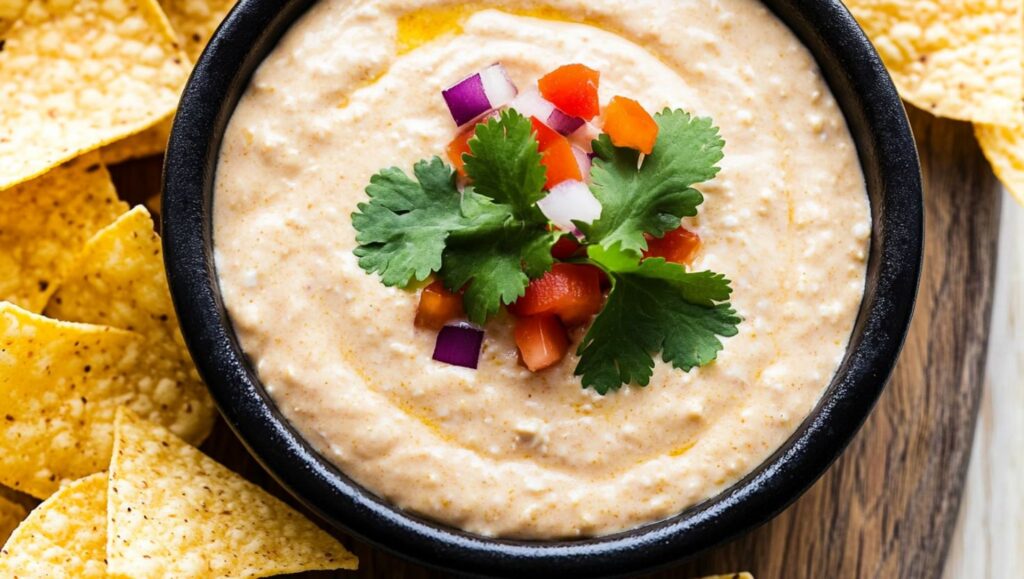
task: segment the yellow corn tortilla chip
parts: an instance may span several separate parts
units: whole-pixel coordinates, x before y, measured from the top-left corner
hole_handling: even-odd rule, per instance
[[[194,61],[198,59],[213,33],[236,2],[235,0],[159,0],[172,26],[178,33],[187,53]]]
[[[33,312],[41,312],[63,277],[67,269],[88,239],[128,210],[128,205],[119,200],[110,177],[96,153],[90,153],[68,162],[37,178],[0,193],[0,300],[7,300]]]
[[[903,97],[918,107],[939,116],[971,121],[997,124],[1020,114],[1024,92],[1024,68],[1020,59],[1024,49],[1024,25],[1022,21],[1022,1],[1016,0],[847,0],[846,4],[873,41]]]
[[[108,327],[60,322],[24,310],[10,303],[0,302],[0,456],[0,483],[39,498],[45,498],[57,490],[61,484],[105,469],[108,464],[113,440],[113,425],[117,406],[133,401],[135,388],[126,375],[138,363],[144,341],[141,335]]]
[[[111,165],[134,159],[142,158],[161,154],[165,151],[173,122],[173,116],[137,134],[104,146],[100,151],[104,163]]]
[[[10,537],[0,552],[0,577],[44,577],[51,579],[106,578],[106,472],[97,472],[62,489],[38,506]]]
[[[191,67],[156,0],[31,0],[21,16],[6,34],[0,58],[0,190],[34,177],[71,158],[150,127],[173,112]]]
[[[69,484],[37,507],[17,529],[0,552],[0,577],[63,579],[106,578],[106,548],[107,473],[98,473]]]
[[[198,451],[160,426],[141,419],[125,409],[119,413],[108,491],[108,563],[111,576],[142,579],[168,577],[257,577],[315,570],[356,569],[359,561],[335,539],[287,505]]]
[[[1024,205],[1024,122],[1009,126],[977,124],[974,126],[976,136],[986,157],[992,165],[994,171],[1004,185],[1020,204]]]
[[[29,0],[0,0],[0,35],[4,34],[20,16]]]
[[[182,338],[171,300],[164,269],[160,242],[149,213],[144,207],[138,205],[89,241],[46,308],[47,315],[62,320],[105,325],[139,334],[144,338],[140,364],[131,369],[130,378],[139,390],[130,408],[147,418],[167,426],[176,434],[195,444],[200,443],[210,432],[215,416],[213,403],[193,364]]]
[[[19,504],[0,496],[0,545],[3,545],[13,531],[25,517],[27,513],[25,508]],[[0,563],[0,569],[2,569],[2,563]]]

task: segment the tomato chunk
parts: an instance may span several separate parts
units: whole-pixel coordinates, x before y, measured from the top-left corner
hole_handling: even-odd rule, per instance
[[[471,150],[469,146],[468,141],[475,135],[475,126],[457,136],[447,147],[447,156],[458,173],[463,176],[466,176],[464,165],[463,154],[471,154]]]
[[[463,316],[462,296],[446,289],[441,281],[437,279],[422,290],[415,320],[415,326],[430,329],[439,329],[452,320]]]
[[[539,145],[538,149],[542,156],[541,162],[546,168],[546,181],[545,188],[549,189],[566,180],[582,180],[582,173],[571,146],[567,139],[545,125],[534,117],[531,117],[535,137]]]
[[[651,116],[637,101],[616,95],[605,109],[603,130],[616,146],[632,148],[647,154],[651,154],[659,131],[659,127]]]
[[[667,232],[662,238],[648,238],[648,248],[644,253],[644,257],[661,257],[670,262],[691,265],[702,245],[702,241],[699,236],[683,227]]]
[[[560,136],[560,140],[553,143],[544,151],[541,162],[547,168],[545,188],[549,190],[563,181],[570,180],[582,181],[582,174],[577,160],[567,139]]]
[[[543,152],[555,142],[564,137],[535,117],[531,117],[530,120],[535,133],[535,137],[539,145],[539,151]]]
[[[563,359],[568,350],[569,343],[566,331],[555,315],[536,315],[517,319],[514,331],[515,340],[523,362],[530,371],[536,372],[556,364]]]
[[[516,316],[532,316],[546,314],[557,315],[568,327],[584,323],[601,309],[603,301],[599,274],[600,270],[592,266],[563,263],[556,263],[551,270],[541,277],[530,282],[523,296],[508,308]]]
[[[542,96],[564,112],[570,115],[582,118],[589,121],[599,114],[600,108],[598,97],[598,90],[600,73],[582,64],[571,64],[562,66],[541,78],[538,83]]]
[[[575,237],[571,235],[564,235],[556,241],[551,250],[552,256],[558,259],[566,259],[572,256],[580,249],[581,245]]]

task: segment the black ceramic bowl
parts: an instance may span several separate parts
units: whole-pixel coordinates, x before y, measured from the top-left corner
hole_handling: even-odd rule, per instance
[[[791,438],[766,462],[727,491],[668,520],[603,537],[576,541],[530,542],[486,539],[406,514],[361,488],[311,448],[283,418],[260,384],[237,341],[221,299],[212,253],[211,214],[214,175],[220,143],[226,124],[253,71],[285,31],[315,0],[241,0],[209,43],[186,87],[166,156],[163,213],[164,250],[170,285],[187,344],[224,417],[258,460],[288,490],[332,525],[405,557],[442,569],[491,576],[600,576],[625,574],[664,565],[694,554],[766,522],[808,488],[840,454],[872,409],[894,366],[912,314],[922,254],[923,226],[920,174],[915,146],[902,104],[876,53],[839,0],[766,0],[766,4],[801,38],[816,58],[849,123],[865,173],[874,223],[865,296],[845,359],[820,402]]]

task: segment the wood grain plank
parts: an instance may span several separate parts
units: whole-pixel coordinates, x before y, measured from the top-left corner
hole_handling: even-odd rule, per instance
[[[1024,567],[1024,468],[1024,331],[1024,207],[1004,196],[993,318],[990,333],[986,382],[958,526],[951,548],[945,575],[946,579],[1000,578],[1017,576]]]
[[[835,466],[797,502],[773,521],[749,534],[672,569],[655,574],[651,578],[683,578],[743,569],[753,571],[759,579],[880,578],[939,578],[957,516],[981,389],[990,312],[999,215],[999,198],[996,182],[977,148],[969,125],[935,119],[918,111],[910,111],[921,154],[926,186],[926,256],[920,298],[906,347],[891,384],[867,424]],[[294,504],[250,458],[222,423],[202,450]],[[359,542],[344,539],[362,559],[360,572],[338,577],[443,577]],[[156,162],[149,160],[113,169],[119,187],[135,199],[146,198],[159,178]]]

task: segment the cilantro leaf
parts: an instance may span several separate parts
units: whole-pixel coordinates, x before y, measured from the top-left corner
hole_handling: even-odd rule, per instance
[[[668,231],[678,228],[682,217],[697,215],[697,206],[703,202],[703,195],[693,185],[713,178],[720,171],[716,165],[723,157],[724,142],[709,118],[694,118],[684,111],[666,109],[654,117],[659,127],[659,134],[652,152],[637,169],[640,159],[636,150],[614,146],[606,134],[594,142],[595,161],[592,170],[592,191],[603,207],[600,218],[591,224],[580,227],[590,243],[598,243],[607,250],[618,244],[624,250],[637,255],[647,248],[644,232],[661,238]]]
[[[473,154],[464,156],[466,172],[473,181],[476,192],[498,202],[512,206],[516,215],[523,219],[543,219],[535,205],[544,195],[543,190],[546,180],[546,168],[542,165],[537,141],[533,136],[533,129],[530,121],[512,108],[502,112],[499,118],[477,125],[474,136],[468,143]]]
[[[707,271],[690,273],[683,266],[658,258],[638,261],[619,248],[608,251],[593,245],[588,252],[591,259],[606,269],[612,279],[613,287],[604,307],[594,320],[576,352],[580,359],[574,374],[582,377],[582,384],[604,394],[630,382],[643,386],[649,383],[654,365],[653,353],[660,352],[663,360],[684,371],[706,364],[715,359],[723,346],[719,338],[737,335],[740,319],[727,301],[731,293],[730,282],[722,275]]]
[[[485,240],[473,239],[465,243],[453,243],[445,253],[444,266],[440,272],[447,287],[453,291],[465,287],[463,298],[464,308],[470,321],[481,324],[491,315],[496,313],[502,303],[507,305],[522,297],[531,278],[539,277],[551,268],[553,263],[551,248],[559,234],[540,228],[517,229],[514,223],[500,235],[492,236]]]
[[[414,167],[415,182],[397,167],[387,168],[374,175],[366,189],[371,201],[359,204],[356,212],[352,214],[352,221],[357,233],[356,240],[359,245],[355,251],[360,267],[370,273],[380,273],[384,285],[406,287],[413,279],[422,280],[442,267],[442,256],[449,235],[456,231],[460,236],[477,235],[499,230],[509,217],[508,209],[471,193],[463,197],[456,188],[454,172],[437,157],[417,163]]]

